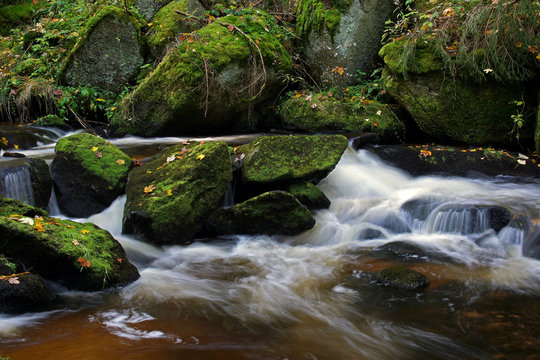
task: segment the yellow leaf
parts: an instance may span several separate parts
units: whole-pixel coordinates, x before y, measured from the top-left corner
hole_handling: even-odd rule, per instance
[[[449,7],[447,7],[447,8],[443,10],[443,16],[448,17],[450,17],[454,15],[455,14],[455,10],[453,8]]]
[[[4,137],[1,138],[3,144],[6,145],[8,145],[8,140]]]
[[[121,159],[119,159],[115,162],[119,165],[125,165],[125,160]]]
[[[523,43],[521,42],[517,42],[515,46],[518,48],[521,48],[523,45]]]
[[[105,102],[106,100],[102,98],[97,98],[96,101],[101,102]]]
[[[153,172],[149,170],[146,171],[147,174],[151,174]]]
[[[172,189],[168,189],[167,191],[167,195],[170,196],[172,196]]]
[[[15,149],[19,149],[19,145],[15,144],[14,147]]]
[[[421,150],[420,152],[422,156],[427,157],[427,156],[431,156],[433,154],[430,151],[426,150]]]
[[[91,231],[84,229],[80,231],[82,232],[80,233],[85,234],[87,234]]]
[[[144,187],[144,193],[147,194],[152,192],[157,188],[153,185],[149,185],[149,186]]]
[[[202,160],[205,156],[204,154],[201,154],[196,157],[198,160]]]
[[[94,151],[94,152],[98,150],[98,147],[94,146],[93,148],[92,146],[92,151]]]

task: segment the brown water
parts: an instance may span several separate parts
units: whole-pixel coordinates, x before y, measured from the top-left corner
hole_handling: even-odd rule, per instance
[[[334,172],[318,186],[332,199],[332,208],[316,213],[317,224],[315,228],[297,237],[238,236],[201,242],[185,247],[156,248],[120,234],[121,216],[125,199],[119,198],[106,212],[88,219],[106,228],[124,245],[129,257],[140,269],[141,279],[127,287],[113,291],[93,293],[61,291],[59,301],[40,312],[15,315],[0,314],[0,355],[20,359],[279,359],[540,359],[540,261],[522,256],[522,247],[537,234],[540,215],[540,187],[536,184],[514,184],[506,180],[478,180],[433,177],[413,178],[386,166],[365,153],[348,150]],[[400,208],[410,199],[430,199],[433,203],[499,205],[509,209],[528,225],[521,228],[511,225],[497,233],[487,228],[471,234],[445,230],[449,224],[467,220],[467,214],[435,211],[424,221],[411,220]],[[432,283],[426,290],[406,291],[382,287],[371,283],[369,274],[398,263],[426,275]],[[413,261],[378,256],[372,249],[396,240],[410,242],[439,255]],[[380,236],[364,240],[361,235],[366,228],[380,230]],[[397,230],[405,222],[406,230]]]

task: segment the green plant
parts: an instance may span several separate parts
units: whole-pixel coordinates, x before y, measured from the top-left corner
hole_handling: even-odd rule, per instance
[[[524,123],[524,118],[525,102],[522,100],[518,100],[510,103],[516,105],[517,108],[516,113],[511,115],[511,118],[513,122],[513,127],[510,133],[510,134],[515,136],[519,143],[520,135],[520,129],[523,127]]]

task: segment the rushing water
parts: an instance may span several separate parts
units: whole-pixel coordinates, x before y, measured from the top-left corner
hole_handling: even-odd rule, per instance
[[[141,279],[123,289],[92,293],[72,292],[60,289],[61,297],[55,305],[40,312],[17,315],[0,315],[0,353],[16,359],[49,359],[66,358],[99,359],[301,359],[539,359],[540,289],[540,261],[522,255],[539,237],[540,189],[539,184],[513,183],[507,179],[482,180],[426,176],[415,178],[382,163],[367,152],[348,149],[337,167],[319,186],[332,201],[330,209],[316,212],[316,227],[295,237],[234,236],[197,242],[189,246],[155,247],[121,234],[121,220],[125,197],[120,197],[106,210],[87,219],[110,231],[124,246],[130,260],[139,268]],[[392,241],[404,241],[424,249],[428,255],[404,259],[404,265],[429,276],[431,286],[425,291],[400,291],[380,287],[363,280],[363,275],[399,263],[398,259],[379,256],[376,248]],[[497,232],[490,227],[488,209],[496,205],[508,209],[514,216],[509,225]],[[131,154],[141,153],[139,138],[112,140]],[[26,151],[36,156],[48,157],[51,147]],[[145,146],[178,142],[152,138]]]

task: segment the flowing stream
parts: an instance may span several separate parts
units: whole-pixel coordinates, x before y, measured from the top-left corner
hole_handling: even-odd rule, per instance
[[[188,246],[155,247],[121,234],[121,221],[125,197],[120,197],[105,211],[79,221],[91,221],[108,230],[125,248],[129,258],[139,269],[142,278],[125,288],[93,293],[74,292],[59,288],[60,298],[54,305],[37,312],[17,315],[0,314],[0,354],[15,359],[167,359],[540,359],[538,332],[540,321],[540,261],[531,257],[540,245],[540,185],[522,178],[518,183],[509,178],[474,179],[428,176],[415,178],[385,164],[364,150],[356,152],[349,148],[334,171],[318,185],[333,203],[329,209],[315,212],[317,223],[313,229],[295,237],[236,236],[200,241]],[[368,274],[396,264],[402,264],[427,276],[432,282],[427,290],[405,291],[378,286],[365,278]],[[124,138],[112,141],[132,156],[145,157],[156,151],[156,145],[183,141],[177,138],[157,139]],[[398,240],[422,249],[422,253],[402,258],[381,256],[380,246]],[[508,209],[512,215],[510,223],[500,229],[493,229],[492,209]],[[47,145],[24,152],[29,156],[52,158],[53,145]],[[250,137],[226,139],[232,142],[248,142]]]

